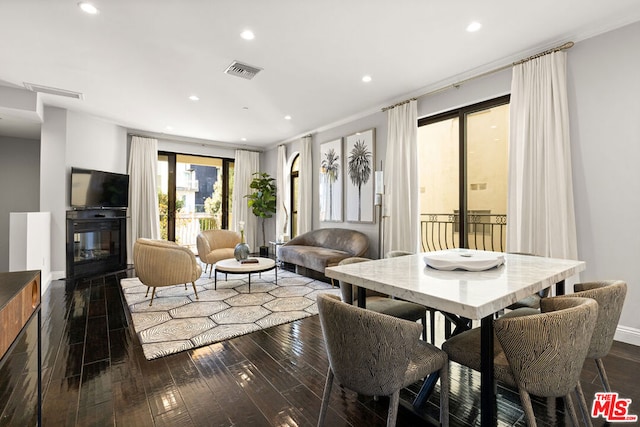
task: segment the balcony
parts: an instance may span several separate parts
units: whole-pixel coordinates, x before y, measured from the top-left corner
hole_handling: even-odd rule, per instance
[[[221,228],[221,219],[219,215],[217,216],[211,214],[198,212],[193,213],[177,213],[175,219],[175,241],[182,246],[188,247],[197,255],[196,239],[201,230],[216,229]],[[160,215],[160,221],[161,225],[164,229],[162,238],[166,238],[166,226],[167,222],[166,215]]]
[[[506,245],[506,229],[507,219],[506,214],[493,214],[486,211],[469,211],[467,219],[468,241],[468,249],[474,249],[504,252]],[[459,212],[441,214],[435,213],[427,213],[421,214],[420,226],[421,230],[421,247],[425,252],[457,248],[459,240]]]
[[[189,178],[185,179],[183,179],[176,183],[176,191],[191,192],[197,192],[199,189],[199,181],[195,179]]]

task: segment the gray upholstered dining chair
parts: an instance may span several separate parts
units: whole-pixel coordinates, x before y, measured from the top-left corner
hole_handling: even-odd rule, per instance
[[[413,252],[401,250],[392,250],[388,252],[387,251],[386,258],[391,258],[403,256],[412,255],[415,253]]]
[[[546,288],[541,291],[530,295],[515,302],[506,308],[510,310],[515,310],[519,308],[527,308],[540,309],[540,302],[543,298],[547,298],[550,294],[550,288]]]
[[[423,339],[427,341],[426,328],[426,307],[415,303],[391,298],[387,295],[366,289],[366,308],[373,311],[389,315],[414,322],[420,320],[422,324],[423,335]],[[342,301],[349,304],[353,304],[357,297],[357,287],[341,280],[339,282]],[[340,261],[338,265],[343,265],[371,261],[371,259],[359,257],[351,257]]]
[[[597,301],[598,305],[598,317],[591,341],[587,359],[594,359],[605,391],[611,392],[611,390],[602,358],[608,354],[612,345],[614,336],[621,314],[627,290],[627,286],[626,282],[619,280],[611,280],[607,281],[599,281],[580,283],[574,284],[574,294],[570,295],[591,298]]]
[[[435,310],[429,307],[425,307],[426,311],[428,311],[430,316],[430,324],[429,322],[430,330],[430,336],[431,338],[430,343],[435,344]],[[412,252],[402,250],[393,250],[386,253],[386,258],[392,258],[411,255],[415,254]],[[424,336],[425,341],[427,336]]]
[[[387,420],[387,426],[394,426],[396,421],[400,390],[434,372],[439,372],[440,380],[440,421],[443,426],[448,426],[449,420],[448,396],[449,390],[448,362],[446,353],[434,346],[419,339],[420,327],[415,323],[360,308],[341,302],[337,296],[326,294],[319,294],[317,298],[318,311],[329,360],[329,365],[318,422],[318,426],[323,426],[328,408],[332,386],[335,382],[360,394],[371,396],[390,396]]]
[[[547,287],[541,291],[530,295],[522,299],[517,301],[505,308],[511,310],[515,310],[521,308],[525,308],[540,309],[540,300],[549,296],[551,288]],[[539,256],[533,253],[517,252],[510,252],[510,254],[520,255]]]
[[[574,425],[579,425],[570,392],[576,390],[586,424],[591,425],[589,414],[580,383],[580,375],[595,326],[599,306],[593,299],[574,297],[554,297],[541,300],[541,313],[531,314],[531,310],[526,310],[527,315],[520,316],[517,309],[496,320],[494,324],[496,339],[494,343],[494,373],[497,380],[519,391],[528,426],[536,426],[535,418],[530,399],[530,394],[542,397],[563,397]],[[476,328],[456,335],[445,342],[442,347],[451,360],[476,370],[480,371],[480,329]]]

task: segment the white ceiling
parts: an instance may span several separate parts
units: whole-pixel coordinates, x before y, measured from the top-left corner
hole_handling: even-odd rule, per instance
[[[312,132],[344,119],[371,112],[405,98],[510,61],[569,40],[577,41],[640,20],[640,0],[542,0],[534,1],[492,0],[324,0],[312,1],[290,0],[94,0],[101,13],[91,17],[77,7],[77,0],[2,0],[0,7],[0,84],[20,86],[27,82],[84,93],[84,101],[43,94],[43,103],[97,116],[134,130],[162,133],[226,143],[264,147]],[[245,80],[222,73],[235,59],[264,69],[252,80]],[[474,19],[484,25],[480,31],[470,34],[464,29]],[[243,40],[239,34],[249,28],[257,35],[253,41]],[[0,133],[15,122],[0,114]],[[361,79],[364,74],[372,75],[372,83],[363,83]],[[195,103],[187,98],[193,93],[201,98]]]

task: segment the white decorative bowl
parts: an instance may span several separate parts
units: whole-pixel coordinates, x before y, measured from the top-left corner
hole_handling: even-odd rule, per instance
[[[427,266],[439,270],[444,270],[448,271],[455,270],[480,271],[488,270],[496,267],[502,265],[505,261],[503,253],[495,252],[468,250],[461,250],[440,251],[431,253],[424,255],[424,261]]]

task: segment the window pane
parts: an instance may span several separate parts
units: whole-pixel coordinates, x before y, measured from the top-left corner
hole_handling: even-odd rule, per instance
[[[158,196],[160,208],[161,235],[163,239],[172,240],[197,252],[196,239],[199,232],[203,230],[227,227],[227,210],[231,205],[230,200],[229,184],[225,176],[228,171],[233,172],[233,161],[225,159],[170,153],[159,153],[158,158]],[[175,212],[169,212],[169,206],[172,206],[175,199]]]
[[[234,162],[229,162],[229,173],[228,182],[229,180],[227,204],[228,208],[228,219],[227,224],[229,224],[227,228],[231,229],[233,222],[233,217],[232,200],[234,185],[234,172],[235,168],[234,166]]]
[[[468,220],[468,247],[486,250],[504,250],[506,242],[506,233],[502,231],[502,225],[506,220],[507,199],[508,137],[509,108],[506,104],[466,115],[467,139],[467,186]]]
[[[157,188],[159,208],[159,213],[160,231],[161,239],[166,240],[168,239],[168,178],[169,174],[168,169],[168,156],[164,155],[158,155],[157,174]]]
[[[509,110],[508,97],[503,97],[442,114],[435,118],[419,120],[423,123],[418,129],[418,152],[421,167],[420,176],[421,229],[422,249],[428,251],[454,248],[464,246],[474,249],[504,251],[506,240],[507,167]],[[467,211],[461,211],[463,205]]]
[[[291,234],[291,238],[296,237],[298,234],[297,226],[298,218],[299,196],[299,177],[297,175],[293,176],[291,181],[292,185],[292,193],[293,197],[292,202],[291,227],[292,232]]]
[[[456,226],[459,201],[459,118],[444,120],[418,128],[418,146],[420,194],[420,204],[423,250],[430,251],[458,247],[458,239]]]
[[[187,246],[196,252],[196,237],[201,230],[220,228],[222,217],[222,159],[202,157],[189,155],[176,155],[176,227],[175,240],[179,245]]]
[[[294,160],[292,164],[291,171],[293,175],[294,171],[295,173],[299,172],[299,161],[300,157],[301,156],[297,155]]]
[[[290,208],[291,216],[290,214],[291,233],[290,237],[292,238],[298,235],[297,225],[298,219],[299,197],[299,162],[300,156],[297,154],[292,163],[290,180],[291,184],[291,194],[290,201],[291,205]]]

